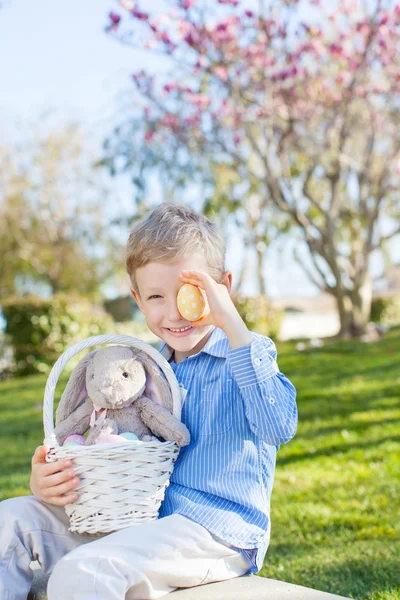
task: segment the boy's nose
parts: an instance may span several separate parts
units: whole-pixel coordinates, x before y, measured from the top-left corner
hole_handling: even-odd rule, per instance
[[[183,320],[178,310],[176,298],[169,303],[168,312],[168,318],[172,321],[178,321]]]

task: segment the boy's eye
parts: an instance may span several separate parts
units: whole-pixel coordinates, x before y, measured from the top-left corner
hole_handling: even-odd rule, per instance
[[[159,295],[153,295],[148,298],[149,300],[152,299],[157,299],[162,297]]]

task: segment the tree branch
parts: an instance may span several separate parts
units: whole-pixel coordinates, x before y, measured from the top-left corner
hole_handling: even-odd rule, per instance
[[[293,252],[294,258],[304,271],[310,280],[321,292],[327,292],[330,288],[325,275],[320,268],[316,263],[315,258],[310,249],[310,255],[313,261],[314,266],[316,269],[322,280],[322,283],[316,279],[314,275],[305,262],[301,257],[296,247]]]

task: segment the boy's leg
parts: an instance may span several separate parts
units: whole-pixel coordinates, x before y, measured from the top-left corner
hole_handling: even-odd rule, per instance
[[[0,503],[0,600],[26,600],[29,591],[33,576],[30,566],[31,561],[35,560],[40,563],[42,570],[46,573],[50,573],[56,562],[69,552],[83,543],[91,541],[94,537],[76,535],[68,532],[69,521],[64,508],[42,503],[33,496],[8,499]]]
[[[164,518],[116,532],[73,551],[62,559],[56,566],[49,580],[48,593],[49,600],[116,600],[156,599],[180,587],[190,587],[206,583],[228,579],[242,575],[250,569],[249,563],[241,554],[219,542],[203,527],[181,515],[173,515]]]

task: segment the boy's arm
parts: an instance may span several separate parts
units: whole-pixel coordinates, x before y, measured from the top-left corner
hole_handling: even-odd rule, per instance
[[[279,370],[276,361],[276,349],[274,344],[269,338],[253,335],[251,345],[235,348],[231,348],[228,352],[227,362],[234,379],[238,386],[245,405],[245,413],[252,431],[267,443],[273,445],[279,445],[287,442],[295,435],[297,424],[296,390],[290,381]]]
[[[239,387],[245,406],[246,414],[251,430],[268,444],[277,445],[287,442],[295,435],[297,424],[296,391],[290,381],[279,371],[276,361],[276,347],[270,339],[252,334],[247,328],[234,305],[230,296],[231,282],[231,274],[227,271],[219,284],[208,274],[196,271],[182,271],[181,280],[198,286],[206,291],[208,313],[196,322],[191,322],[194,327],[212,324],[222,329],[227,336],[230,346],[227,359],[229,367],[235,380]]]

